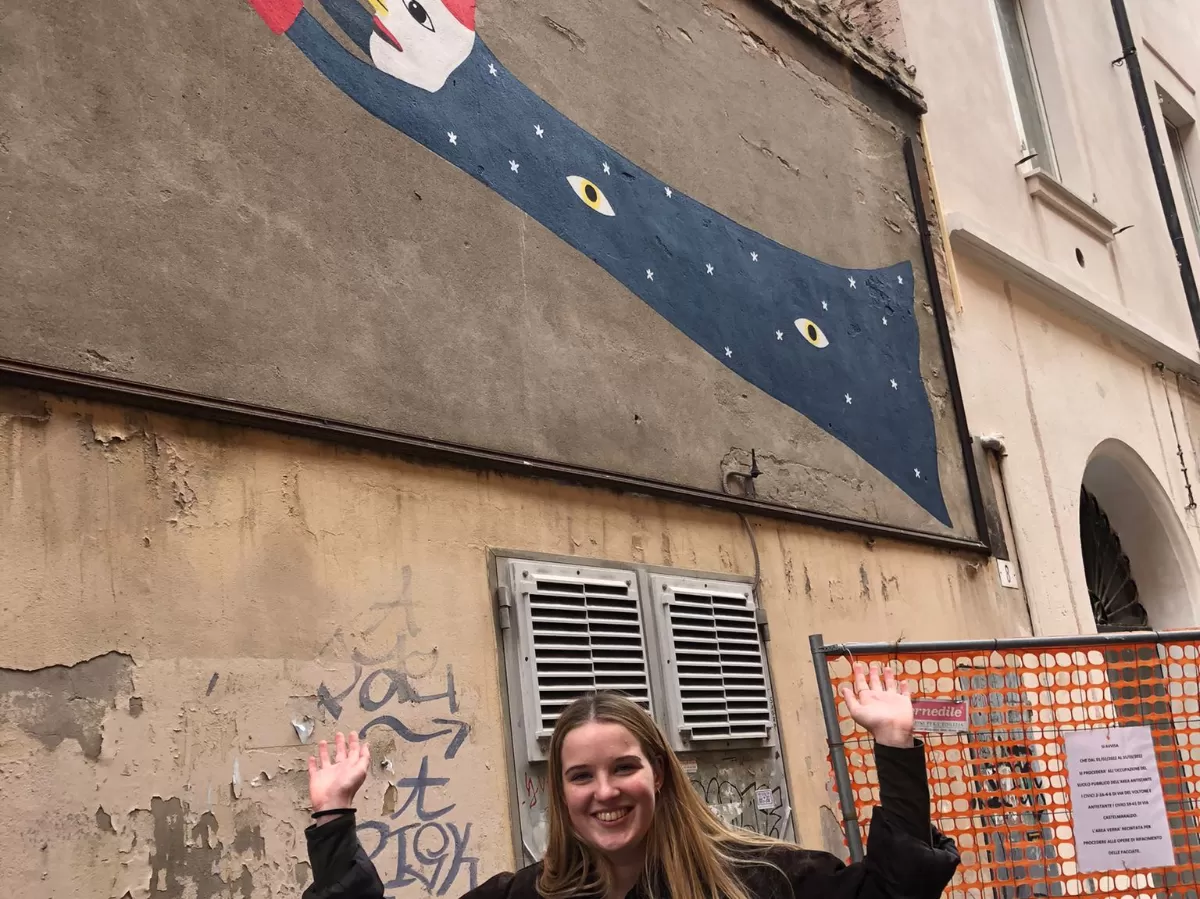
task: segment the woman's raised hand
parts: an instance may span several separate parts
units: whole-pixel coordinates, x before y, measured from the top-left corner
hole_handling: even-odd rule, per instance
[[[328,743],[324,740],[320,741],[318,748],[319,759],[310,756],[308,760],[310,798],[312,811],[317,812],[332,809],[352,807],[355,794],[364,782],[370,763],[369,745],[360,742],[357,733],[351,732],[348,742],[340,731],[336,735],[334,759],[330,760]],[[333,816],[318,818],[318,824],[334,820]]]
[[[898,748],[913,747],[913,711],[907,682],[897,684],[894,671],[889,667],[881,669],[879,663],[873,662],[869,665],[856,661],[853,666],[853,685],[842,685],[841,692],[853,720],[871,733],[877,743]]]

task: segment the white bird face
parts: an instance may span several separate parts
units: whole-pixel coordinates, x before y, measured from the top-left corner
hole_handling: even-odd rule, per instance
[[[372,60],[377,68],[402,81],[431,92],[439,91],[452,73],[470,54],[475,38],[475,31],[461,20],[462,10],[455,16],[443,0],[370,0],[377,14],[373,18],[374,30],[369,43]],[[463,3],[459,0],[455,5],[462,8]]]

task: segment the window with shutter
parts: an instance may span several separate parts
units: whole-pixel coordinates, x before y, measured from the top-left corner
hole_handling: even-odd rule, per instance
[[[564,564],[508,560],[510,580],[517,617],[525,729],[530,759],[544,758],[544,744],[561,712],[575,698],[598,689],[621,692],[651,711],[650,683],[637,578],[633,571],[573,566]]]
[[[752,590],[748,584],[684,578],[658,574],[649,577],[657,615],[657,631],[667,670],[670,689],[671,736],[678,739],[677,748],[715,741],[752,741],[762,744],[774,743],[774,727],[767,669]]]

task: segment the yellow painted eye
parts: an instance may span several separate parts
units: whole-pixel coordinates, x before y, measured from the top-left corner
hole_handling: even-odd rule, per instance
[[[615,212],[608,200],[600,189],[592,182],[580,176],[568,176],[567,180],[575,192],[590,208],[599,213],[608,216],[615,216]]]
[[[810,344],[817,348],[826,348],[829,344],[829,340],[820,327],[810,320],[806,318],[798,318],[794,323],[797,328],[800,332]]]

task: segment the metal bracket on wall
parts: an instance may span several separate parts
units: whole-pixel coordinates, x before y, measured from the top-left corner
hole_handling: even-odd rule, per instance
[[[497,608],[499,627],[501,631],[511,628],[511,621],[512,603],[511,592],[507,586],[501,585],[496,588],[496,594],[495,596]]]
[[[770,642],[770,635],[768,617],[765,609],[760,605],[755,605],[755,619],[764,643]]]

